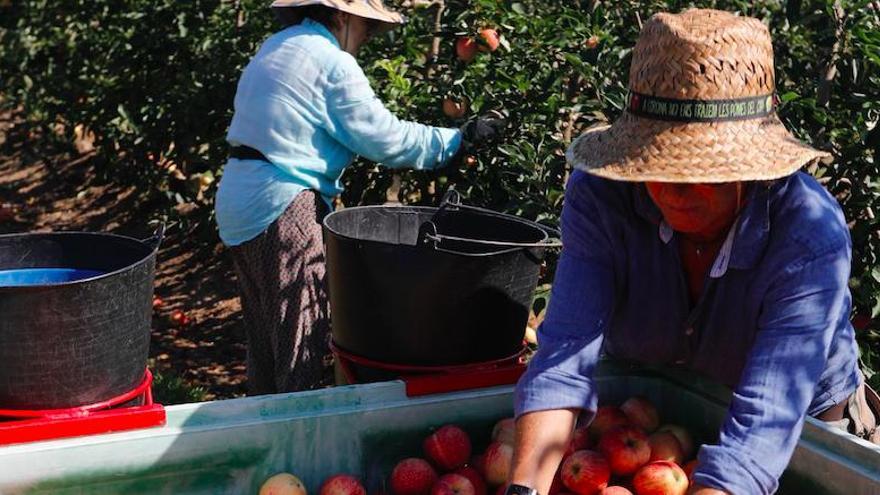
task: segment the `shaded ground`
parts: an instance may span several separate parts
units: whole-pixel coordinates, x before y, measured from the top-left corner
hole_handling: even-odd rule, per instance
[[[240,308],[231,261],[220,242],[197,239],[172,225],[158,255],[155,293],[165,301],[154,315],[150,355],[154,369],[171,378],[179,377],[188,385],[202,387],[208,392],[198,396],[203,399],[227,398],[243,395],[245,391],[245,338],[240,315]],[[0,113],[0,233],[37,231],[70,230],[113,232],[143,238],[151,233],[150,221],[158,218],[159,205],[146,199],[147,195],[133,187],[127,187],[99,180],[91,154],[49,149],[15,128],[15,116]],[[181,328],[171,323],[170,314],[177,309],[183,310],[190,320],[187,326]]]

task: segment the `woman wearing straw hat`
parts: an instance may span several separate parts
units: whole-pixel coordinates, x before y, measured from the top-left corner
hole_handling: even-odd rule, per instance
[[[786,130],[774,112],[774,75],[772,46],[768,29],[758,20],[712,10],[690,10],[680,14],[657,14],[645,24],[633,53],[627,109],[613,125],[587,132],[572,145],[567,156],[575,170],[568,184],[562,218],[563,249],[546,318],[539,332],[539,348],[516,389],[517,446],[509,493],[547,492],[577,417],[590,420],[597,407],[597,392],[591,378],[601,352],[621,360],[686,368],[730,386],[734,392],[718,443],[700,448],[692,494],[773,494],[794,450],[806,415],[818,417],[876,441],[876,395],[866,388],[857,364],[858,350],[849,320],[851,300],[847,284],[850,271],[851,245],[846,223],[836,200],[800,167],[828,156],[797,141]]]
[[[483,118],[469,122],[461,130],[432,127],[396,119],[376,97],[354,56],[371,35],[403,22],[402,16],[386,9],[381,0],[276,0],[271,6],[285,27],[266,41],[242,73],[235,99],[235,110],[227,138],[232,148],[216,197],[216,218],[222,240],[231,248],[239,281],[248,345],[248,382],[251,395],[313,388],[321,382],[329,336],[328,299],[324,284],[325,274],[321,222],[334,196],[341,192],[340,176],[356,154],[388,166],[436,169],[456,162],[470,148],[497,137],[502,122]]]

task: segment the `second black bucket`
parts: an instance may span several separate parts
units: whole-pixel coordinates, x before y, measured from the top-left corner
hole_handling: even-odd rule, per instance
[[[325,218],[324,225],[333,337],[336,345],[348,352],[381,362],[414,365],[454,365],[502,359],[521,350],[523,336],[545,249],[549,246],[547,230],[539,224],[508,215],[466,206],[445,204],[440,208],[379,206],[350,208],[332,213]]]

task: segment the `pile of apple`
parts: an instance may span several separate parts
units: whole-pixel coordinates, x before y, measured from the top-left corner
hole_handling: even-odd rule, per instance
[[[567,491],[579,495],[683,495],[687,492],[696,463],[694,459],[695,447],[690,433],[681,426],[669,424],[661,426],[658,412],[654,405],[644,397],[632,397],[619,406],[600,406],[593,420],[588,426],[577,428],[551,488],[550,495],[566,495]]]
[[[661,426],[657,409],[644,397],[632,397],[619,406],[600,406],[590,425],[576,428],[548,495],[685,495],[697,461],[692,460],[695,448],[691,435],[683,427],[669,424]],[[388,478],[388,495],[503,495],[510,474],[514,450],[515,424],[513,418],[504,418],[494,425],[490,443],[482,454],[473,456],[471,439],[463,429],[455,425],[444,425],[423,440],[423,456],[406,458],[396,463]],[[319,495],[366,495],[366,490],[360,480],[347,474],[336,474],[323,482]],[[266,480],[259,495],[306,495],[304,485],[293,475],[283,473]]]

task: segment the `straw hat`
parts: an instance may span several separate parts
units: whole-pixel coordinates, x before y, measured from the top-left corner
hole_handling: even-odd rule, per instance
[[[321,5],[364,18],[375,20],[384,23],[387,29],[394,25],[405,23],[404,17],[400,14],[386,8],[381,0],[274,0],[271,5],[272,9],[301,7],[313,5]]]
[[[774,179],[790,175],[805,165],[820,159],[829,159],[830,155],[801,143],[787,131],[775,113],[775,81],[772,44],[768,28],[758,20],[715,10],[692,9],[679,14],[656,14],[644,25],[633,53],[626,109],[613,125],[589,130],[575,141],[568,151],[567,158],[573,167],[613,180],[697,183],[710,183]]]

